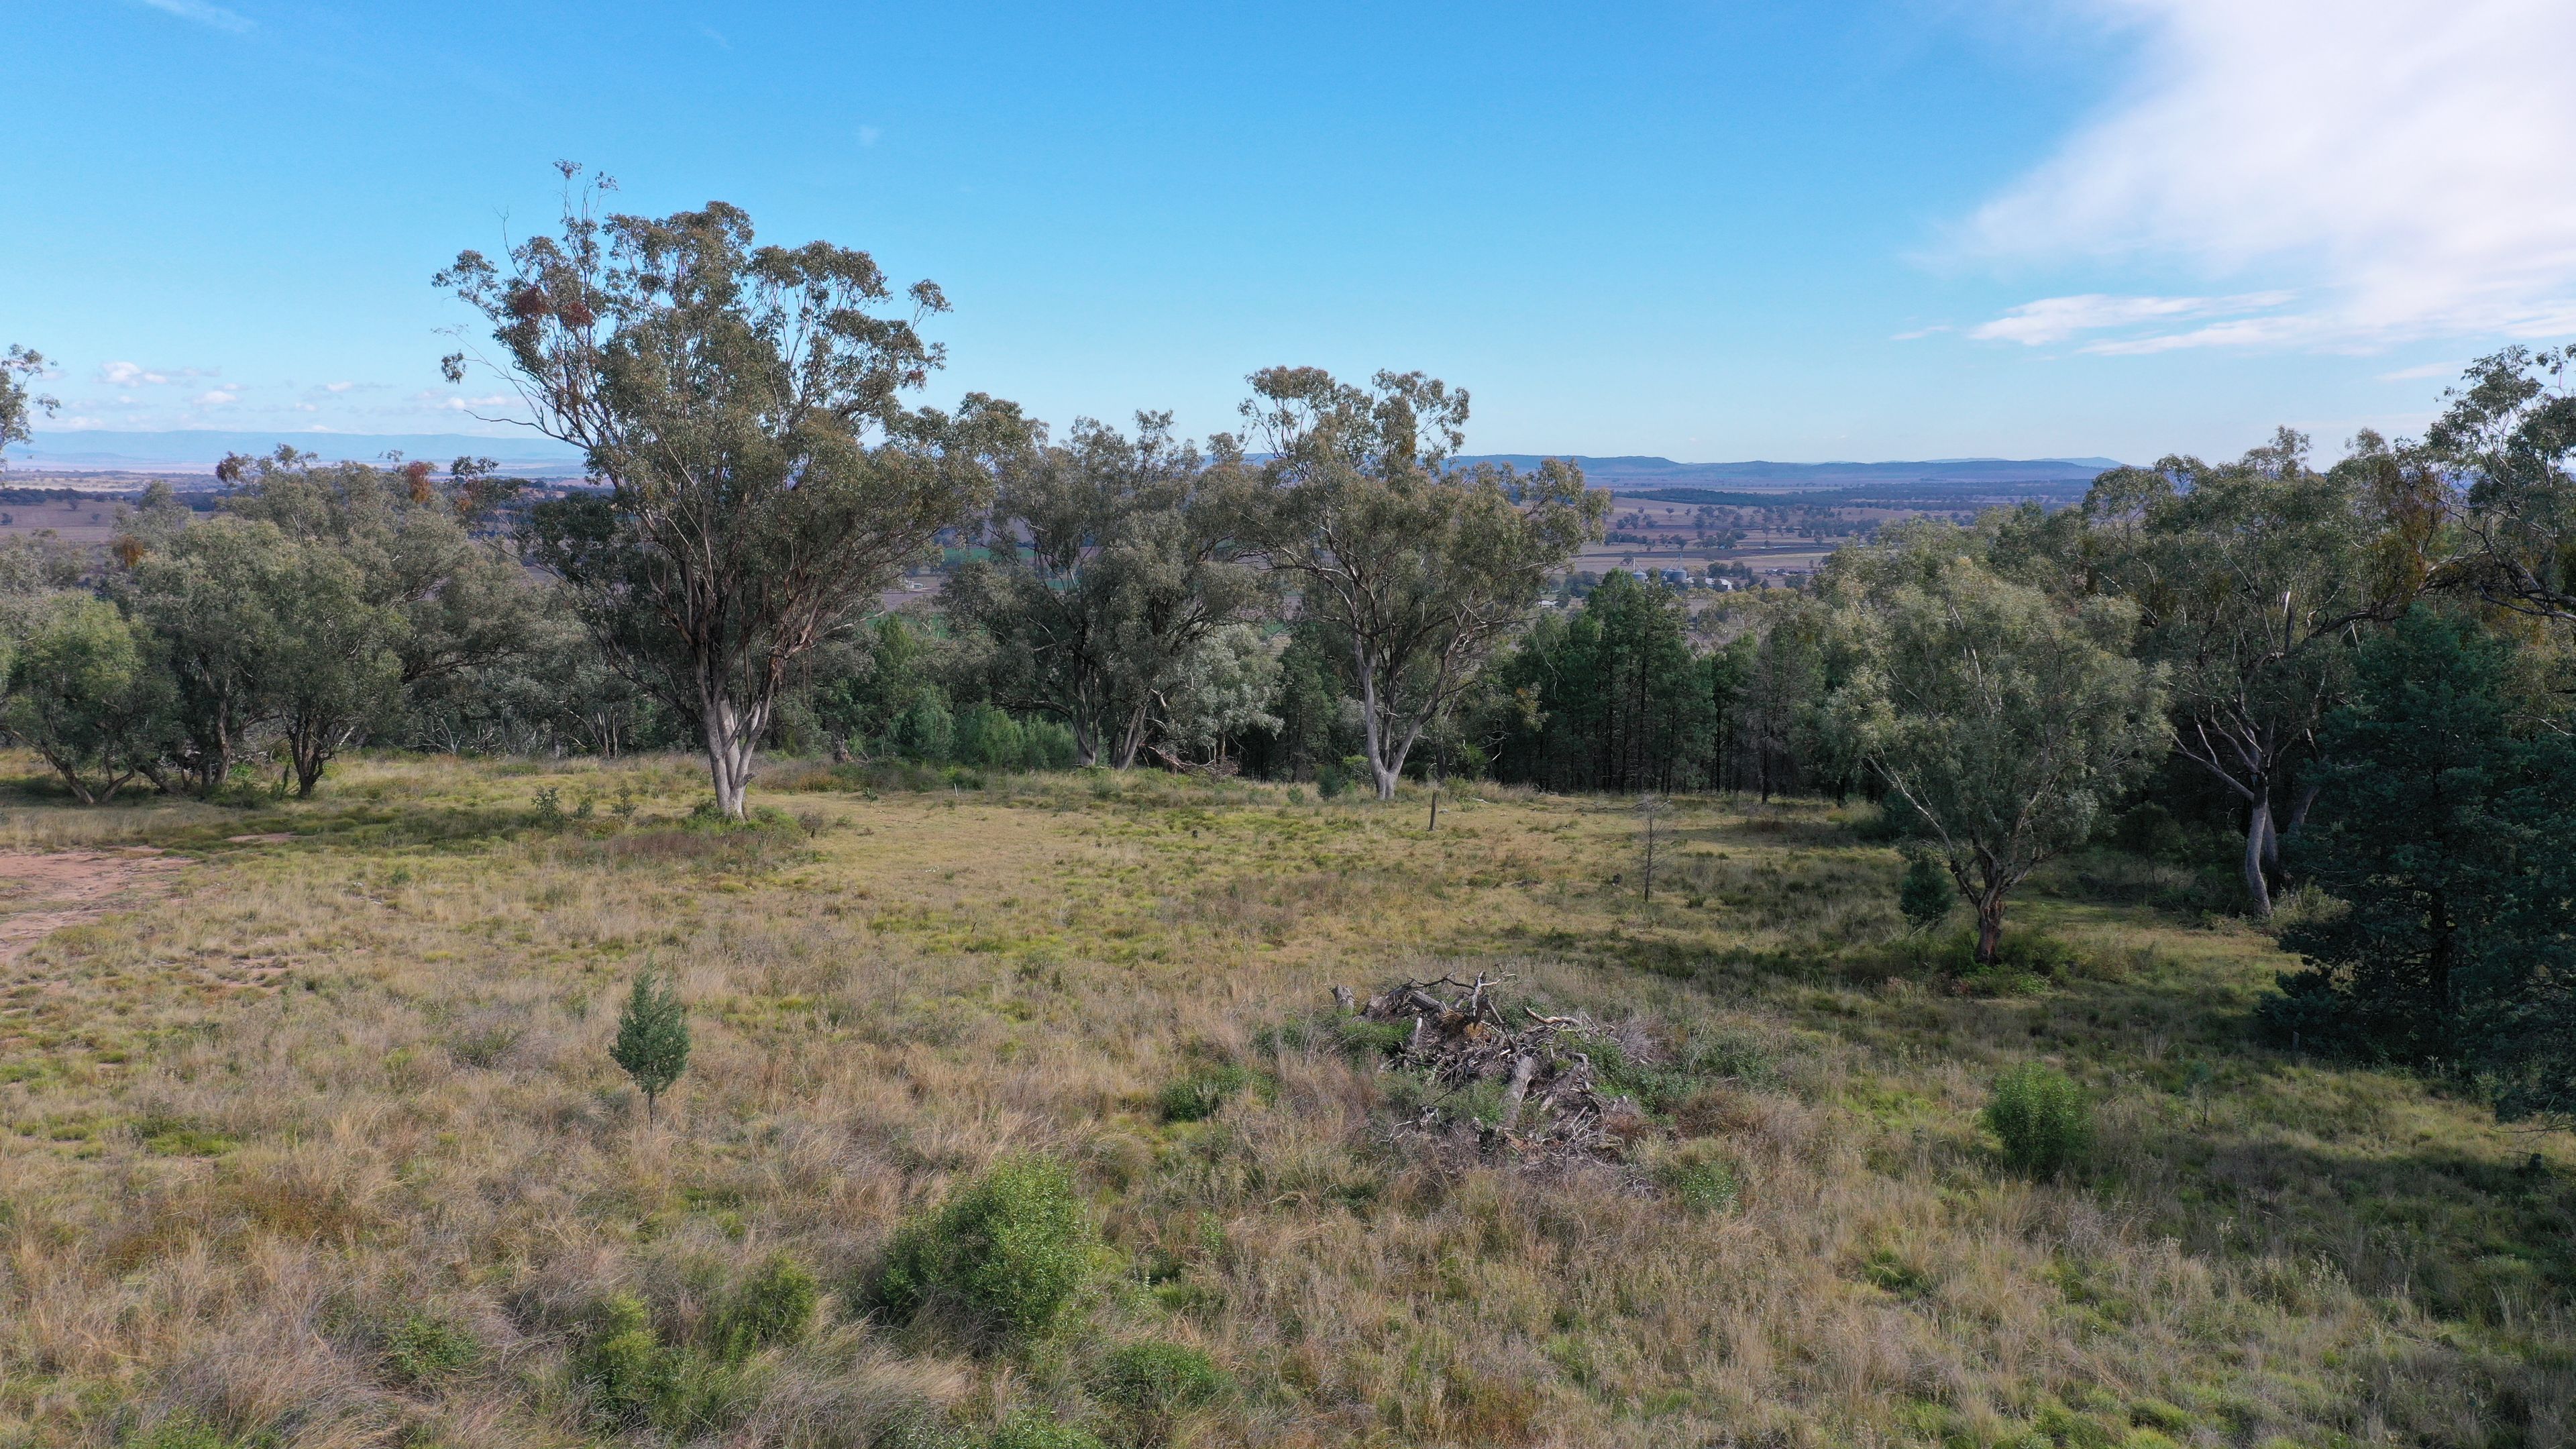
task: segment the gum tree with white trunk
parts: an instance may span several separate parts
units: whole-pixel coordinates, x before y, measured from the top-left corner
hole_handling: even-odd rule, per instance
[[[756,245],[749,216],[724,202],[660,218],[593,212],[610,183],[565,164],[566,204],[559,232],[518,242],[497,260],[469,250],[435,278],[488,319],[497,357],[449,356],[445,372],[456,383],[480,360],[515,387],[530,426],[582,450],[599,491],[550,500],[529,510],[526,556],[564,581],[586,626],[621,673],[698,725],[721,813],[741,819],[755,752],[798,658],[861,619],[904,566],[981,507],[991,493],[991,457],[1024,443],[1014,407],[975,394],[954,417],[904,402],[944,360],[917,325],[947,303],[926,280],[896,295],[869,254],[817,241],[793,248]]]

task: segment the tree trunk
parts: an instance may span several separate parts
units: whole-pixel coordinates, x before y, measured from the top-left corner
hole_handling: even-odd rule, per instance
[[[2005,893],[2000,886],[1988,885],[1976,899],[1977,934],[1974,959],[1981,965],[1994,965],[1998,959],[2000,935],[2004,918]]]
[[[2257,793],[2250,807],[2242,869],[2243,877],[2257,920],[2267,920],[2272,913],[2272,903],[2264,866],[2268,845],[2271,839],[2271,809],[2267,790]]]
[[[760,721],[739,716],[730,700],[711,696],[705,703],[702,718],[708,759],[719,812],[729,820],[746,819],[746,791],[755,754]]]
[[[1149,717],[1147,705],[1139,703],[1132,711],[1119,739],[1116,768],[1122,771],[1132,768],[1144,741]]]

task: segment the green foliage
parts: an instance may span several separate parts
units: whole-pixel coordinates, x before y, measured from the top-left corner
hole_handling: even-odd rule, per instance
[[[169,1415],[150,1428],[126,1440],[123,1449],[250,1449],[244,1443],[224,1434],[215,1426],[197,1415],[183,1411]]]
[[[172,700],[167,678],[151,658],[149,637],[112,604],[87,595],[66,592],[27,602],[0,615],[0,729],[43,757],[83,803],[103,803],[142,775],[159,770]]]
[[[1171,1122],[1197,1122],[1212,1116],[1250,1081],[1249,1074],[1238,1066],[1223,1064],[1204,1068],[1166,1086],[1159,1095],[1158,1102],[1162,1116]]]
[[[430,1385],[469,1369],[481,1358],[482,1346],[469,1331],[445,1319],[415,1312],[404,1319],[387,1337],[384,1353],[387,1369],[397,1380],[414,1385]]]
[[[1023,1408],[1011,1412],[984,1442],[984,1449],[1107,1449],[1099,1438],[1077,1426],[1064,1423],[1052,1413],[1042,1409]]]
[[[1256,372],[1246,414],[1272,458],[1264,465],[1280,504],[1272,564],[1299,576],[1300,609],[1350,643],[1367,765],[1382,796],[1389,796],[1421,732],[1447,715],[1480,677],[1485,659],[1534,608],[1549,574],[1565,565],[1600,528],[1609,495],[1585,488],[1579,468],[1550,458],[1529,475],[1491,464],[1451,468],[1468,412],[1466,395],[1422,374],[1379,373],[1366,388],[1340,382],[1317,367],[1278,367]]]
[[[769,1256],[714,1321],[709,1335],[719,1355],[737,1360],[763,1347],[799,1343],[808,1331],[819,1298],[818,1284],[812,1274],[790,1255],[780,1251]]]
[[[682,1439],[721,1430],[736,1422],[758,1395],[760,1379],[746,1367],[661,1343],[643,1301],[623,1292],[604,1300],[572,1362],[573,1379],[583,1392],[592,1422],[604,1427],[655,1427]]]
[[[1845,657],[1846,678],[1832,695],[1832,719],[1850,746],[1925,823],[1926,842],[1950,874],[1974,887],[1980,962],[1993,962],[2007,895],[2043,861],[2087,842],[2104,807],[2169,740],[2158,676],[2127,655],[2135,606],[2096,597],[2065,607],[2039,590],[2001,579],[1975,557],[1973,541],[1942,525],[1904,528],[1882,546],[1836,554],[1825,585],[1835,604],[1836,649]]]
[[[1090,420],[1078,421],[1063,441],[1014,453],[1002,469],[999,544],[989,559],[959,568],[943,594],[952,612],[990,637],[989,686],[998,700],[1067,721],[1079,758],[1127,766],[1151,728],[1173,748],[1205,759],[1220,756],[1227,736],[1268,719],[1262,709],[1275,668],[1259,640],[1226,633],[1266,604],[1274,584],[1261,562],[1263,521],[1273,502],[1260,477],[1230,445],[1208,454],[1172,436],[1169,414],[1140,414],[1134,437]]]
[[[691,1045],[685,1007],[677,995],[676,984],[667,973],[657,973],[648,966],[636,976],[619,1018],[611,1056],[646,1096],[649,1119],[659,1096],[679,1079],[687,1065]]]
[[[2000,1139],[2006,1161],[2015,1168],[2041,1175],[2053,1175],[2080,1162],[2090,1147],[2093,1135],[2092,1108],[2079,1086],[2061,1070],[2033,1060],[2008,1069],[1997,1078],[1983,1116],[1984,1125]]]
[[[1232,1379],[1200,1349],[1154,1339],[1122,1345],[1107,1355],[1093,1378],[1093,1389],[1105,1400],[1132,1415],[1155,1419],[1215,1402],[1232,1389]]]
[[[1910,852],[1898,891],[1898,908],[1913,930],[1922,931],[1936,925],[1945,918],[1958,898],[1957,886],[1946,866],[1931,852]]]
[[[903,405],[941,358],[904,316],[881,270],[866,253],[818,242],[794,248],[756,246],[749,216],[723,202],[666,217],[593,215],[570,167],[561,231],[518,242],[500,262],[466,251],[436,279],[481,314],[539,429],[581,447],[608,492],[544,500],[529,512],[528,557],[560,579],[593,635],[625,671],[681,715],[697,718],[724,813],[740,816],[753,757],[799,659],[853,622],[905,564],[990,497],[993,458],[1025,447],[1029,431],[1015,408],[976,394],[956,416]],[[939,290],[925,281],[908,292],[915,314],[945,309]],[[463,353],[446,359],[450,378],[466,376]]]
[[[5,451],[11,443],[27,441],[31,435],[28,426],[31,415],[40,411],[50,416],[58,410],[59,403],[53,396],[34,394],[22,379],[43,374],[47,364],[43,355],[20,344],[11,344],[0,356],[0,466],[5,466]]]
[[[1686,611],[1679,595],[1620,571],[1607,575],[1573,616],[1544,612],[1497,672],[1496,687],[1509,702],[1499,712],[1505,726],[1495,764],[1501,778],[1533,782],[1554,790],[1669,791],[1697,788],[1715,782],[1726,717],[1718,677],[1737,661],[1729,652],[1701,655],[1691,648]]]
[[[1872,1252],[1860,1265],[1860,1276],[1873,1286],[1902,1298],[1913,1299],[1927,1296],[1935,1286],[1929,1274],[1892,1249],[1882,1248]]]
[[[1696,1213],[1721,1214],[1735,1210],[1741,1195],[1741,1180],[1733,1162],[1710,1143],[1691,1143],[1673,1152],[1657,1167],[1656,1180],[1683,1208]]]
[[[911,1321],[929,1313],[951,1318],[972,1335],[987,1340],[1039,1338],[1057,1323],[1086,1286],[1094,1271],[1095,1235],[1089,1216],[1063,1166],[1040,1156],[1003,1159],[955,1193],[938,1210],[907,1220],[896,1232],[865,1293],[867,1305],[898,1321]]]
[[[2282,943],[2308,961],[2261,1010],[2274,1038],[2367,1057],[2465,1065],[2490,1074],[2499,1107],[2509,1115],[2576,1110],[2576,998],[2568,985],[2576,956],[2566,903],[2576,892],[2576,747],[2553,729],[2516,733],[2510,644],[2465,619],[2419,606],[2359,651],[2354,702],[2330,718],[2325,733],[2325,792],[2310,828],[2290,843],[2290,859],[2340,905],[2304,916],[2282,929]]]
[[[586,1396],[593,1418],[604,1423],[631,1425],[649,1422],[671,1404],[677,1389],[676,1366],[657,1340],[644,1302],[629,1294],[617,1294],[603,1301],[586,1340],[574,1357],[573,1374]]]

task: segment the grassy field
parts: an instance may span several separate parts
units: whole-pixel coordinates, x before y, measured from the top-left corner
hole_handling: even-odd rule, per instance
[[[2437,1084],[2254,1049],[2244,1015],[2284,960],[2255,932],[2087,898],[2078,869],[2038,883],[2016,918],[2068,947],[2046,970],[1962,983],[1895,916],[1897,856],[1818,803],[1682,802],[1651,905],[1641,899],[1636,815],[1619,802],[1500,793],[1451,801],[1429,834],[1422,802],[1324,802],[1284,787],[1087,776],[1000,778],[914,789],[782,764],[754,791],[769,826],[725,831],[687,818],[705,791],[691,763],[351,761],[310,804],[67,806],[17,757],[0,850],[135,863],[126,888],[0,967],[0,1444],[218,1446],[927,1443],[1277,1445],[2559,1445],[2576,1436],[2569,1139],[2506,1129]],[[1485,971],[1508,997],[1617,1024],[1652,1112],[1624,1161],[1530,1171],[1479,1153],[1472,1132],[1397,1132],[1426,1099],[1337,1022],[1330,990]],[[1054,1331],[1003,1345],[857,1313],[891,1233],[999,1160],[1063,1163],[1100,1235],[1083,1296]],[[2009,1171],[1977,1117],[1996,1072],[2034,1057],[2062,1064],[2099,1103],[2092,1154],[2050,1181]],[[653,1123],[607,1052],[619,1000],[647,962],[672,969],[693,1016],[695,1059]],[[583,1384],[623,1294],[642,1306],[641,1340],[699,1366],[687,1412],[619,1427]],[[751,1280],[784,1253],[823,1289],[808,1335],[726,1357],[710,1348]],[[1223,1377],[1148,1412],[1116,1376],[1138,1343],[1201,1350]],[[48,904],[0,865],[0,921]],[[1214,1111],[1172,1109],[1176,1082]]]

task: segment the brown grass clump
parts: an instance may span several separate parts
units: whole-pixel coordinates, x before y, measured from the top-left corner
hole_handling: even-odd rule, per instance
[[[154,802],[78,811],[33,788],[0,803],[0,850],[168,850],[167,894],[131,896],[24,949],[0,994],[0,1443],[205,1449],[673,1442],[852,1447],[1042,1415],[1118,1442],[1202,1445],[2531,1445],[2567,1442],[2576,1395],[2569,1143],[2505,1130],[2440,1085],[2254,1050],[2241,1017],[2282,961],[2262,937],[2089,896],[2073,871],[2015,911],[2064,947],[2041,973],[1966,990],[1898,936],[1895,858],[1820,806],[1685,802],[1671,815],[1677,872],[1638,899],[1633,816],[1618,803],[1456,790],[1431,835],[1422,801],[1317,803],[1249,782],[1074,776],[900,779],[804,769],[761,831],[706,829],[690,761],[473,762],[360,759],[317,800],[249,809]],[[1322,1004],[1332,984],[1473,978],[1510,976],[1513,1007],[1601,1024],[1587,1059],[1647,1129],[1601,1150],[1599,1171],[1526,1172],[1506,1154],[1393,1133],[1427,1090]],[[855,1314],[891,1233],[1000,1160],[1064,1163],[1101,1238],[1083,1296],[1043,1338],[985,1346]],[[2092,1155],[2048,1181],[2005,1169],[1976,1119],[1999,1070],[2035,1058],[2067,1070],[2097,1106]],[[676,973],[696,1051],[654,1125],[606,1054],[620,992],[646,962]],[[1104,1393],[1118,1349],[1150,1340],[1213,1365],[1205,1398],[1143,1414]],[[823,1288],[806,1331],[753,1341],[732,1330],[751,1283],[784,1257]],[[662,1406],[617,1418],[583,1376],[612,1321],[631,1324],[628,1364],[668,1376]]]

